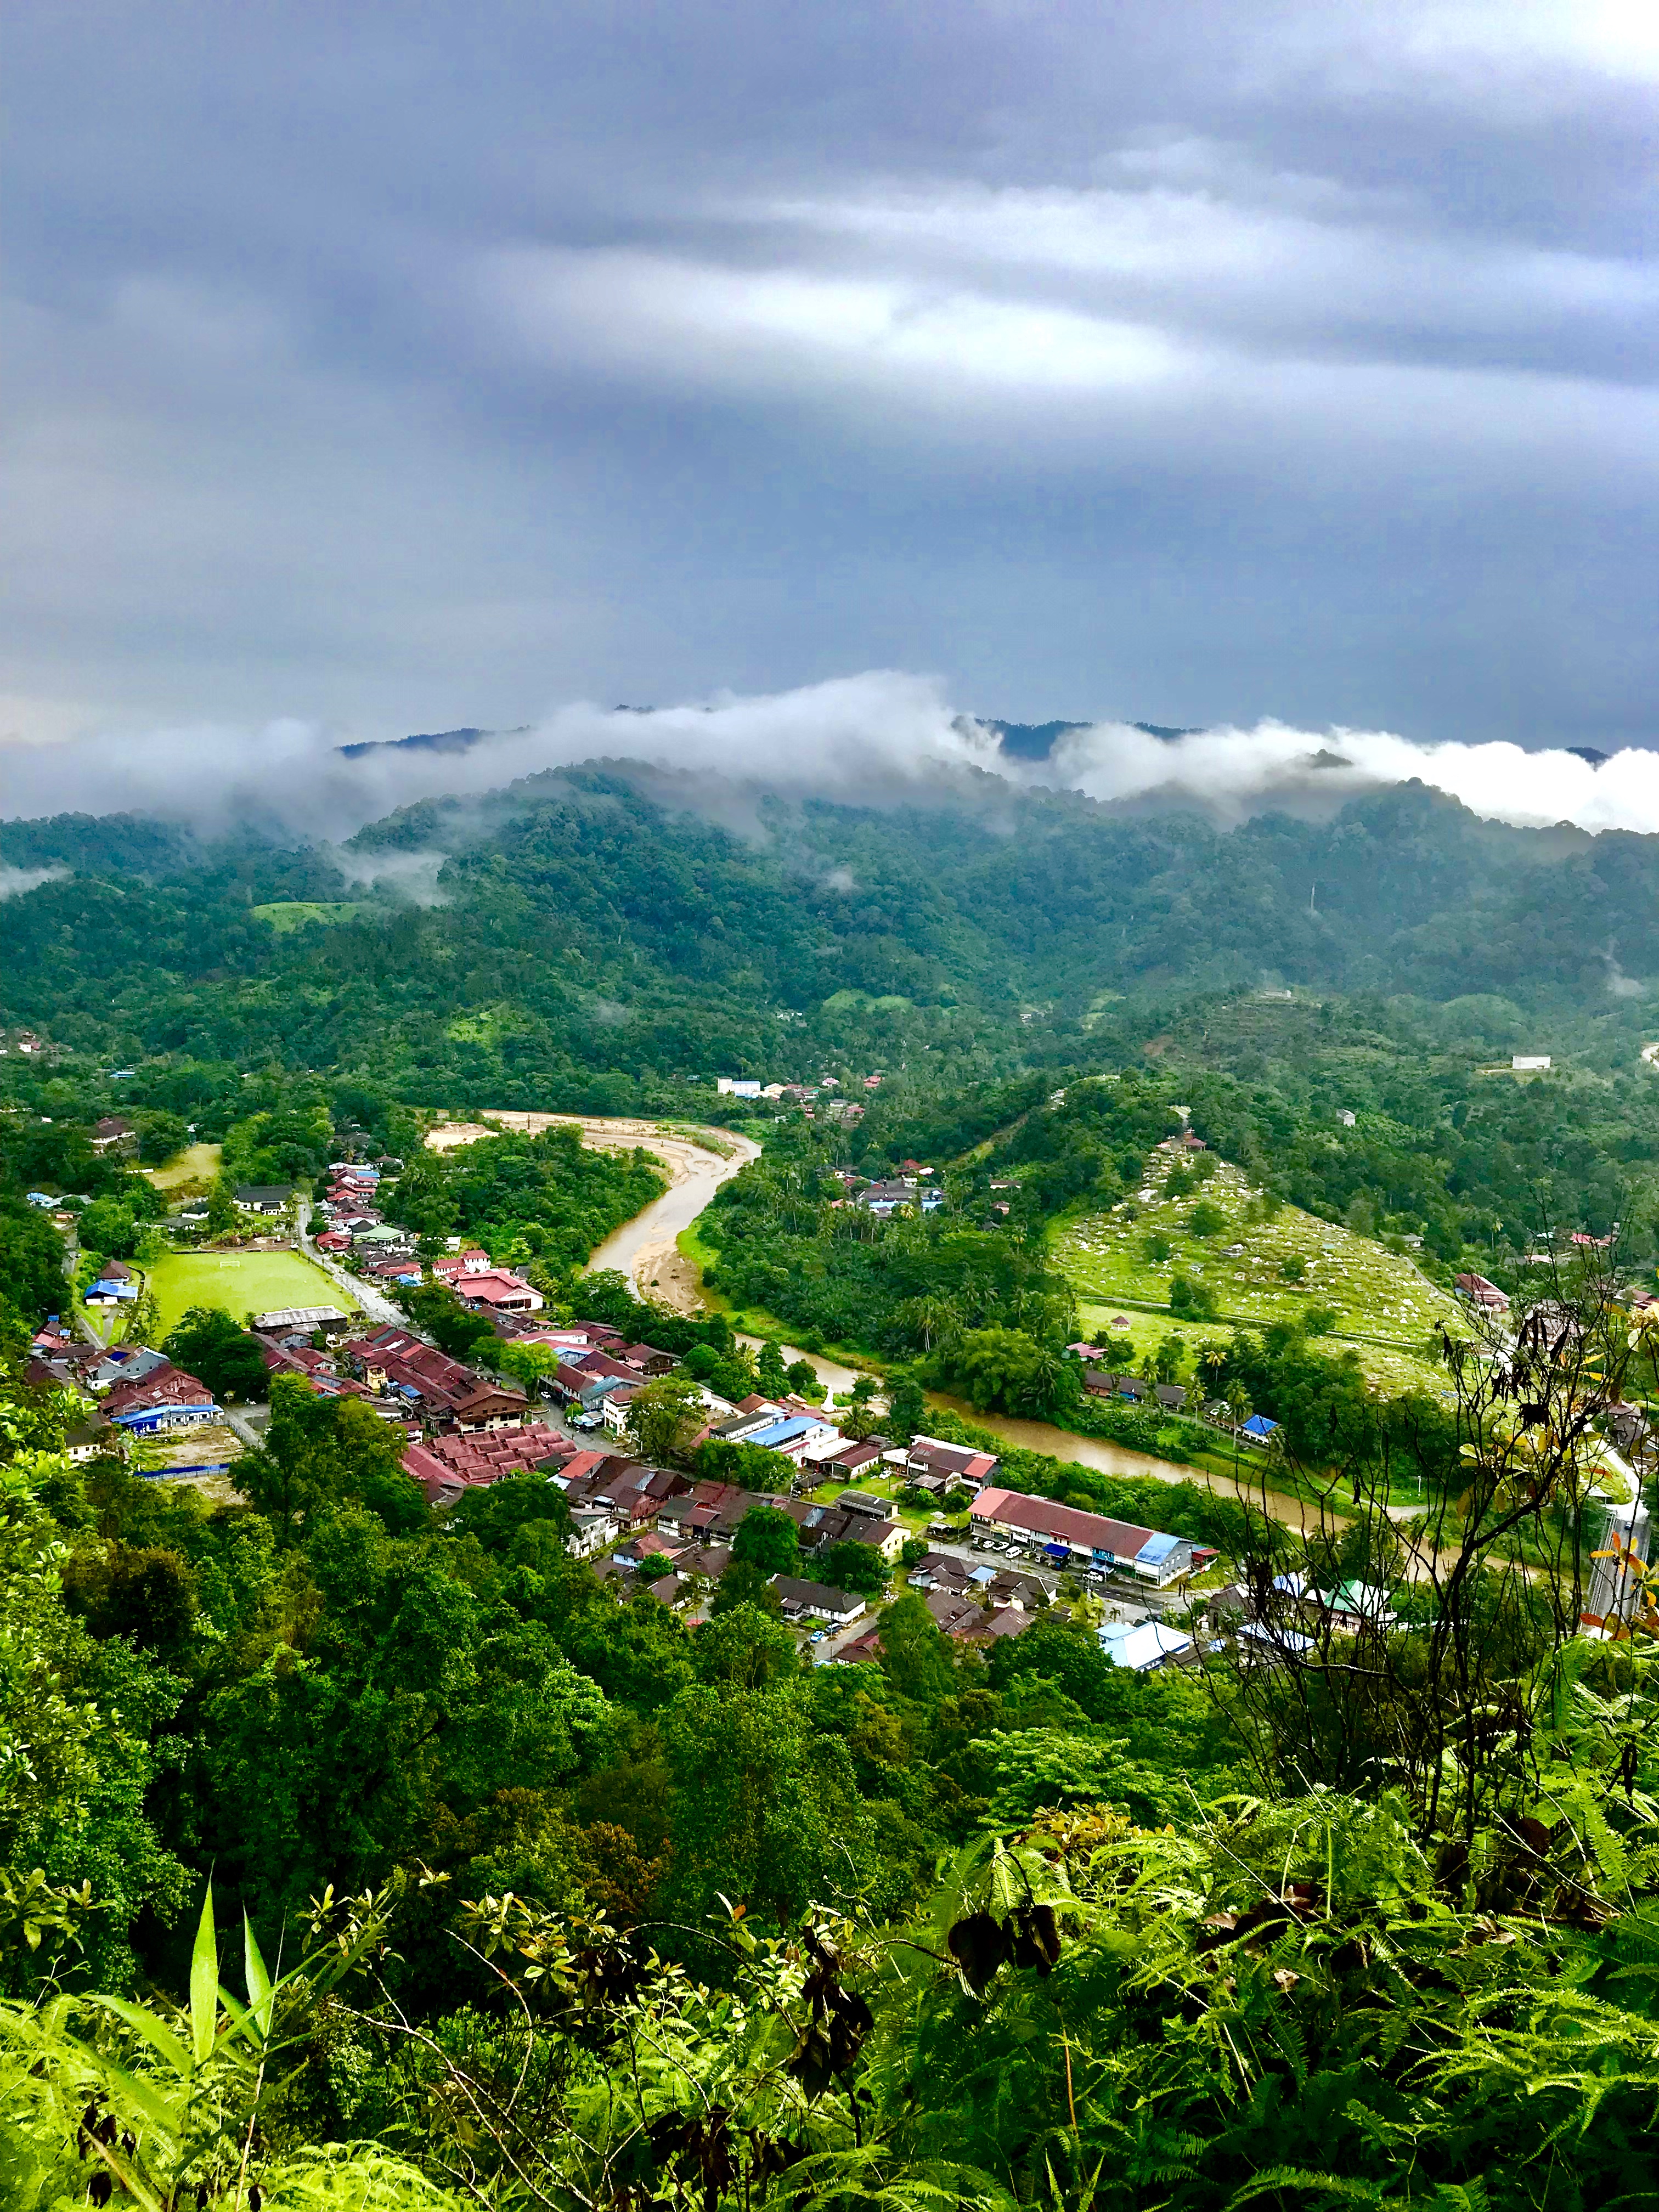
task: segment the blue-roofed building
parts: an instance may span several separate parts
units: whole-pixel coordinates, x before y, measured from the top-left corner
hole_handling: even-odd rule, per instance
[[[1263,1414],[1255,1413],[1241,1425],[1237,1432],[1242,1440],[1256,1444],[1265,1445],[1277,1431],[1279,1425]]]
[[[752,1432],[744,1440],[763,1448],[779,1452],[799,1465],[808,1445],[820,1439],[826,1431],[833,1433],[830,1425],[815,1417],[789,1414],[769,1425]]]
[[[1192,1571],[1192,1544],[1188,1539],[1161,1532],[1154,1534],[1134,1557],[1134,1572],[1160,1585]]]
[[[1190,1651],[1194,1640],[1189,1632],[1158,1621],[1146,1620],[1136,1623],[1110,1624],[1098,1631],[1102,1650],[1112,1663],[1136,1671],[1149,1671]]]

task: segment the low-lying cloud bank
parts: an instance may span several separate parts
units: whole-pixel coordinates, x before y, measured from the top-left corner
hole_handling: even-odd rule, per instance
[[[57,745],[0,749],[0,789],[6,817],[130,811],[188,823],[209,836],[239,826],[336,841],[398,807],[429,796],[474,796],[544,770],[592,760],[629,760],[783,793],[883,804],[943,793],[980,770],[1014,786],[1073,788],[1101,801],[1197,807],[1226,824],[1272,808],[1325,813],[1353,797],[1417,779],[1505,823],[1659,832],[1659,752],[1625,750],[1599,765],[1565,750],[1529,751],[1509,744],[1415,744],[1382,731],[1300,731],[1273,721],[1160,739],[1127,723],[1101,722],[1069,730],[1044,762],[1009,758],[993,728],[956,708],[935,680],[881,670],[783,693],[640,711],[575,702],[526,730],[483,738],[459,754],[392,745],[343,753],[333,734],[302,722],[278,721],[257,732],[207,728],[130,735],[106,732]]]
[[[0,901],[21,895],[48,881],[60,879],[68,874],[68,870],[61,866],[23,868],[0,864]]]

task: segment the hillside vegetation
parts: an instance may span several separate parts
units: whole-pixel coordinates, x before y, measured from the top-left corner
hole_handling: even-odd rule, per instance
[[[1091,1331],[1126,1304],[1170,1311],[1194,1346],[1218,1341],[1224,1327],[1285,1325],[1307,1330],[1334,1345],[1353,1341],[1365,1374],[1389,1389],[1444,1388],[1444,1374],[1429,1350],[1433,1331],[1462,1320],[1455,1300],[1426,1279],[1409,1259],[1344,1228],[1269,1198],[1237,1168],[1225,1162],[1197,1186],[1182,1175],[1175,1194],[1169,1194],[1170,1157],[1154,1154],[1142,1192],[1110,1210],[1069,1219],[1054,1233],[1054,1255],[1079,1297],[1082,1327]]]
[[[423,801],[360,832],[347,855],[245,839],[205,845],[161,823],[75,817],[0,824],[0,860],[71,872],[5,902],[0,917],[0,1019],[121,1063],[161,1052],[375,1073],[410,1097],[623,1111],[711,1071],[810,1077],[828,1056],[930,1070],[948,1085],[1154,1041],[1194,997],[1274,988],[1452,1004],[1446,1042],[1480,1051],[1575,1050],[1599,1066],[1632,1064],[1644,1034],[1640,979],[1659,976],[1659,839],[1504,830],[1424,789],[1405,789],[1352,804],[1328,826],[1267,816],[1224,833],[1188,815],[1129,818],[1068,793],[1020,792],[988,775],[941,790],[933,803],[889,809],[781,799],[614,763],[537,776],[478,802]],[[1234,1018],[1231,1054],[1275,1048],[1284,1021],[1272,1008],[1254,1045]],[[400,890],[414,856],[422,872],[419,904]]]
[[[0,1726],[11,1754],[0,1805],[0,2171],[9,2206],[222,2204],[252,2212],[563,2212],[657,2204],[693,2212],[1206,2212],[1393,2203],[1434,2212],[1584,2212],[1657,2191],[1659,1772],[1649,1648],[1584,1639],[1588,1497],[1569,1410],[1637,1387],[1623,1331],[1591,1297],[1580,1304],[1583,1352],[1511,1378],[1543,1398],[1542,1446],[1510,1437],[1484,1376],[1459,1378],[1460,1462],[1421,1425],[1342,1442],[1352,1518],[1298,1539],[1210,1503],[1230,1565],[1250,1589],[1389,1587],[1386,1621],[1282,1598],[1273,1668],[1223,1625],[1191,1668],[1140,1675],[1111,1663],[1075,1607],[985,1649],[943,1638],[919,1596],[884,1602],[871,1661],[821,1668],[758,1603],[738,1603],[694,1630],[645,1592],[623,1600],[567,1552],[564,1499],[539,1479],[507,1478],[434,1521],[386,1422],[278,1376],[266,1444],[239,1462],[236,1506],[63,1454],[64,1407],[22,1381],[13,1332],[0,1368]],[[1413,1460],[1434,1517],[1426,1577],[1413,1583],[1376,1497]],[[634,1308],[617,1283],[593,1292],[620,1326],[700,1339],[723,1373],[731,1338]]]

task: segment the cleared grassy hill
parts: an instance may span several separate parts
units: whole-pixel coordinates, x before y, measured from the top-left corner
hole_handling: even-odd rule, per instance
[[[295,931],[313,922],[329,927],[351,921],[364,909],[361,902],[330,901],[282,901],[252,906],[249,910],[253,918],[268,923],[279,935]]]
[[[1325,1342],[1334,1351],[1356,1346],[1367,1373],[1389,1389],[1423,1386],[1443,1393],[1445,1377],[1426,1352],[1431,1328],[1458,1313],[1455,1300],[1425,1279],[1410,1258],[1288,1205],[1269,1200],[1236,1166],[1222,1162],[1200,1190],[1170,1198],[1163,1188],[1173,1162],[1157,1152],[1150,1158],[1143,1193],[1111,1211],[1063,1221],[1052,1235],[1054,1254],[1078,1292],[1085,1328],[1096,1340],[1146,1348],[1176,1327],[1194,1350],[1241,1325],[1258,1327],[1301,1318],[1322,1307],[1336,1316]],[[1170,1313],[1170,1286],[1177,1275],[1214,1293],[1218,1317],[1208,1322]],[[1213,1208],[1222,1224],[1211,1234],[1195,1233],[1192,1218],[1200,1205]],[[1120,1312],[1131,1322],[1129,1330],[1110,1330],[1109,1321]],[[1287,1279],[1300,1265],[1302,1280]]]

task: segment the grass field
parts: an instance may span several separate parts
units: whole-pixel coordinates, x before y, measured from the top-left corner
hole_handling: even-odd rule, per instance
[[[328,927],[354,918],[362,908],[358,902],[269,902],[249,908],[252,917],[266,922],[278,933],[288,933],[313,921]]]
[[[158,1190],[169,1191],[191,1183],[210,1184],[219,1170],[222,1148],[219,1144],[200,1143],[187,1146],[161,1167],[139,1170]]]
[[[221,1307],[241,1322],[247,1313],[282,1308],[331,1304],[350,1310],[354,1303],[329,1276],[299,1253],[279,1251],[252,1253],[190,1252],[167,1255],[148,1271],[165,1334],[193,1304]]]
[[[1454,1299],[1425,1278],[1409,1258],[1286,1204],[1269,1221],[1259,1218],[1261,1194],[1236,1166],[1222,1162],[1201,1190],[1171,1200],[1162,1194],[1168,1156],[1154,1153],[1147,1171],[1151,1199],[1135,1200],[1136,1218],[1116,1211],[1064,1223],[1054,1234],[1053,1252],[1077,1292],[1085,1329],[1097,1343],[1132,1346],[1138,1355],[1176,1328],[1194,1351],[1228,1334],[1232,1324],[1259,1326],[1296,1318],[1318,1305],[1335,1310],[1335,1328],[1322,1342],[1334,1351],[1354,1346],[1367,1373],[1387,1388],[1445,1389],[1444,1375],[1426,1355],[1426,1340],[1432,1325],[1459,1312]],[[1208,1323],[1173,1317],[1169,1311],[1170,1283],[1176,1273],[1216,1292],[1222,1320]],[[1214,1236],[1199,1239],[1186,1224],[1200,1199],[1218,1207],[1226,1224]],[[1294,1259],[1304,1262],[1306,1278],[1299,1285],[1283,1279],[1281,1264]],[[1148,1257],[1146,1243],[1152,1235],[1166,1238],[1171,1250],[1161,1262]],[[1131,1323],[1128,1330],[1112,1330],[1109,1322],[1120,1313]]]

